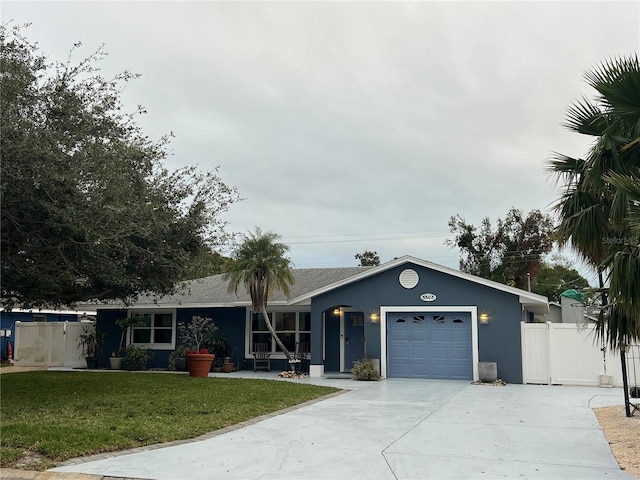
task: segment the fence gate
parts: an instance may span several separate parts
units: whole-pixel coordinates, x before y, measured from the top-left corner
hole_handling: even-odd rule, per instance
[[[62,366],[76,368],[86,366],[86,362],[81,356],[82,351],[78,346],[78,338],[87,322],[15,322],[15,331],[14,360],[17,366]]]
[[[593,325],[589,325],[580,332],[574,323],[553,323],[549,322],[545,324],[521,324],[523,369],[523,383],[540,384],[579,385],[600,385],[600,374],[604,374],[605,364],[607,374],[612,376],[613,384],[617,386],[623,386],[619,353],[614,354],[607,350],[604,356],[599,342],[596,338]]]

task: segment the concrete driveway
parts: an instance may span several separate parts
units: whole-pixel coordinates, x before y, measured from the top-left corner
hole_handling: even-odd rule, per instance
[[[307,382],[335,385],[353,390],[223,434],[180,445],[146,448],[97,460],[83,461],[54,469],[59,472],[76,472],[108,476],[163,480],[234,479],[420,479],[530,478],[635,479],[620,469],[590,407],[622,404],[622,392],[618,389],[513,385],[497,386],[472,385],[465,381],[390,379],[379,382],[355,382],[343,379],[314,379]]]

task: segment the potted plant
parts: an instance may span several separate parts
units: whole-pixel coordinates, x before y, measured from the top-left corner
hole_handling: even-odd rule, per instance
[[[187,363],[187,367],[190,376],[199,377],[207,377],[215,356],[214,354],[210,354],[208,349],[203,347],[205,340],[209,337],[213,335],[217,328],[211,318],[198,316],[193,316],[192,320],[188,326],[181,321],[178,326],[181,342],[189,349],[186,354]]]
[[[223,370],[225,373],[229,373],[234,371],[235,367],[231,360],[231,357],[225,357],[223,365]]]
[[[223,359],[219,357],[216,356],[212,366],[212,371],[216,373],[221,373],[223,370]]]
[[[228,367],[224,367],[228,355],[230,350],[230,347],[225,337],[220,334],[212,334],[204,341],[204,347],[208,349],[210,353],[214,354],[215,358],[212,369],[215,372],[222,372],[225,368],[225,372]]]
[[[139,317],[134,316],[118,319],[115,323],[122,329],[120,341],[118,350],[113,352],[110,358],[111,369],[121,370],[123,367],[126,353],[125,348],[125,336],[129,328],[140,325],[141,321]]]
[[[98,368],[98,361],[104,339],[104,333],[98,331],[94,323],[84,325],[78,339],[78,346],[82,349],[81,357],[84,357],[86,361],[88,369],[94,369]]]
[[[169,356],[169,369],[173,371],[187,371],[186,359],[186,355],[188,348],[184,345],[179,345]]]

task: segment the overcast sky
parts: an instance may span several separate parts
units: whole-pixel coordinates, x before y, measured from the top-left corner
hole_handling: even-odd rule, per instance
[[[167,165],[172,168],[195,164],[205,171],[219,165],[221,177],[247,199],[233,206],[226,216],[233,231],[245,232],[257,226],[280,234],[289,247],[296,268],[358,265],[353,254],[374,249],[383,262],[408,254],[457,269],[459,252],[446,247],[449,217],[458,214],[477,226],[484,216],[503,219],[509,208],[550,210],[559,193],[544,171],[554,151],[581,157],[589,147],[589,141],[561,126],[568,106],[583,95],[594,96],[583,79],[583,73],[605,59],[637,52],[640,45],[640,1],[504,2],[40,2],[3,0],[0,6],[2,22],[33,23],[25,33],[52,60],[64,60],[74,42],[84,42],[75,59],[82,59],[104,42],[109,56],[101,65],[105,76],[127,69],[143,75],[124,90],[123,99],[131,110],[142,103],[149,113],[139,121],[147,135],[157,138],[171,130],[175,135]]]

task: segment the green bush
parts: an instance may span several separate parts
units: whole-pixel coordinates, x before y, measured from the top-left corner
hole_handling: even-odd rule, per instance
[[[141,347],[133,345],[129,345],[126,349],[125,368],[128,370],[146,370],[149,361],[153,356],[153,352],[145,347]]]
[[[352,372],[354,380],[369,381],[376,381],[380,379],[380,375],[377,370],[371,358],[366,358],[362,360],[355,361],[353,365]]]

